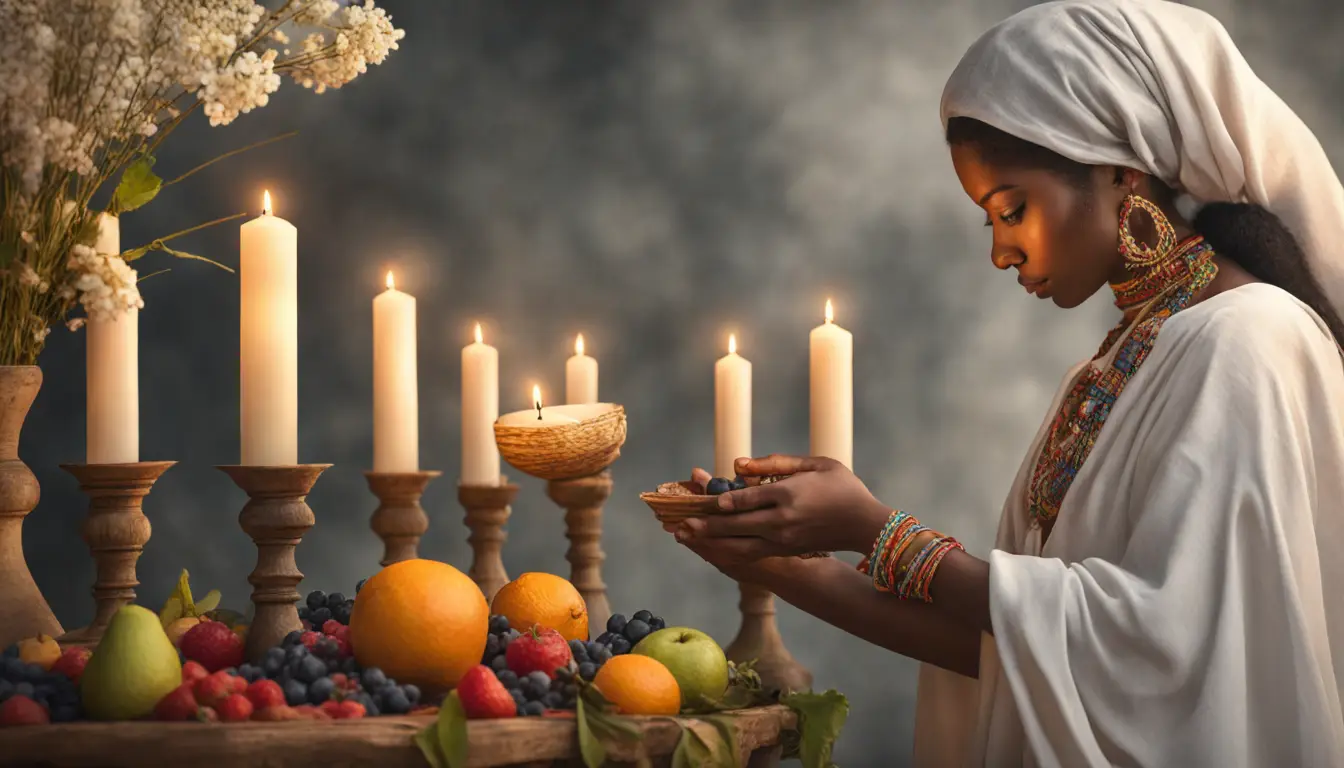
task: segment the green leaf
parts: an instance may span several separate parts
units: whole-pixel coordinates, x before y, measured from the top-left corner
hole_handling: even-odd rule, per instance
[[[466,714],[456,691],[452,691],[444,700],[440,708],[435,727],[438,747],[448,768],[466,768],[469,748]]]
[[[218,605],[221,598],[221,594],[219,590],[211,590],[200,601],[196,602],[194,607],[197,616],[201,616],[215,609]]]
[[[163,180],[152,171],[155,160],[151,155],[142,155],[124,169],[113,196],[110,208],[112,213],[116,214],[137,209],[149,202],[158,194]]]
[[[92,247],[96,244],[100,231],[99,216],[93,216],[84,222],[75,234],[76,243]]]
[[[158,249],[177,258],[184,259],[201,261],[215,266],[225,271],[233,273],[233,269],[208,258],[187,252],[174,249],[165,245],[164,246],[160,240],[151,245],[156,245]]]
[[[450,768],[439,751],[436,731],[437,725],[432,723],[413,737],[413,741],[432,768]]]
[[[710,747],[704,742],[696,731],[683,725],[682,733],[672,757],[672,768],[698,768],[715,765]]]
[[[120,255],[123,261],[130,262],[134,261],[146,255],[151,248],[151,244],[123,251]]]
[[[246,618],[242,613],[234,610],[217,608],[216,609],[204,612],[201,615],[211,620],[220,622],[231,627],[244,623]],[[197,603],[198,609],[201,604]]]
[[[781,702],[793,709],[799,717],[799,756],[804,768],[832,768],[831,757],[834,745],[847,718],[849,707],[847,699],[837,691],[829,690],[823,693],[804,692],[792,693],[781,698]]]
[[[170,596],[161,610],[159,616],[162,625],[165,629],[174,621],[182,617],[182,605],[180,599],[175,596]]]
[[[721,724],[697,719],[678,721],[682,728],[682,734],[673,755],[673,768],[740,768],[739,755],[736,744],[736,730],[729,720],[726,733]]]
[[[589,707],[585,703],[584,698],[580,697],[577,701],[577,709],[576,714],[579,745],[582,758],[586,768],[600,768],[606,762],[606,749],[600,737],[594,734],[589,721],[588,712]]]
[[[716,728],[726,747],[731,761],[726,764],[736,768],[740,768],[741,749],[738,738],[738,732],[736,722],[733,718],[720,715],[712,715],[701,718]]]

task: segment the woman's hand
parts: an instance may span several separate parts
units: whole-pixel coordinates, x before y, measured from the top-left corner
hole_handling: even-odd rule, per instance
[[[729,513],[689,519],[673,527],[678,540],[721,569],[769,557],[791,556],[818,551],[852,551],[867,555],[892,510],[879,503],[857,477],[840,463],[828,458],[772,455],[761,459],[738,459],[734,468],[748,481],[750,487],[721,494],[718,499],[720,509]],[[775,483],[759,484],[759,478],[775,475],[790,475]],[[693,472],[692,480],[703,484],[709,475],[698,469]]]

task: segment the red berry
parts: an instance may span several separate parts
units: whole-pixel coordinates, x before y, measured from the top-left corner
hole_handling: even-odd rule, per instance
[[[245,694],[256,710],[261,710],[270,707],[281,707],[286,706],[286,700],[281,687],[279,683],[274,680],[263,679],[252,682],[247,688]]]
[[[340,702],[333,699],[329,699],[320,705],[318,709],[327,716],[333,719],[340,719],[341,715]]]
[[[346,719],[354,719],[363,718],[366,713],[365,707],[361,704],[355,701],[347,699],[339,702],[339,706],[341,714],[339,718]]]
[[[195,719],[199,710],[199,706],[195,696],[192,682],[185,682],[162,698],[156,705],[154,711],[155,719],[166,721],[183,721]]]
[[[49,714],[45,707],[27,696],[19,695],[13,695],[0,705],[0,727],[27,725],[35,725],[46,724],[50,722]]]
[[[334,718],[323,708],[309,704],[293,707],[300,715],[303,719],[318,720],[329,720]],[[329,700],[323,705],[336,703],[333,700]]]
[[[232,684],[232,693],[237,694],[244,694],[248,688],[249,684],[245,678],[237,675],[231,675],[230,680]]]
[[[344,637],[338,637],[333,640],[336,642],[338,649],[338,658],[343,659],[350,657],[354,652],[348,640]]]
[[[237,667],[244,662],[244,643],[230,627],[220,622],[206,621],[198,624],[186,632],[179,643],[179,647],[186,659],[198,662],[208,671],[214,672],[230,667]]]
[[[75,683],[79,682],[87,662],[91,655],[90,649],[82,646],[73,646],[66,649],[53,665],[50,671],[62,674]]]
[[[286,705],[284,706],[275,706],[255,709],[251,720],[257,721],[270,722],[289,721],[303,719],[303,715],[294,708]]]
[[[471,719],[481,719],[515,717],[517,710],[517,704],[489,667],[480,664],[466,672],[459,682],[456,691],[467,717]]]
[[[194,682],[194,694],[198,703],[207,707],[213,707],[234,693],[232,677],[225,672],[221,671]]]
[[[191,683],[209,676],[210,672],[197,662],[188,660],[183,664],[182,673],[182,678],[184,682]]]
[[[307,631],[301,634],[301,643],[307,648],[309,652],[312,652],[317,644],[322,638],[321,632]]]
[[[505,654],[508,668],[521,677],[535,671],[541,671],[553,678],[555,670],[566,666],[573,658],[566,639],[555,629],[533,626],[531,630],[520,635],[509,644]]]
[[[234,694],[227,697],[218,707],[218,713],[221,720],[225,722],[241,722],[250,719],[254,711],[254,706],[245,695]]]
[[[328,619],[322,626],[322,632],[330,636],[337,636],[344,633],[343,632],[345,625],[333,619]]]

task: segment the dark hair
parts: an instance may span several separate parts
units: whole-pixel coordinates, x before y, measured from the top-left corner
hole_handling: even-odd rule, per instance
[[[1240,266],[1257,279],[1285,290],[1313,309],[1321,318],[1337,341],[1344,343],[1344,325],[1310,269],[1304,252],[1292,233],[1274,213],[1257,204],[1218,202],[1205,205],[1195,216],[1192,226],[1211,245],[1215,252]],[[1089,167],[1036,144],[1026,141],[972,118],[949,118],[946,136],[949,145],[974,145],[989,162],[1048,170],[1075,185],[1087,185],[1091,171]],[[1155,201],[1165,205],[1171,202],[1175,192],[1159,181],[1160,191],[1170,199]]]

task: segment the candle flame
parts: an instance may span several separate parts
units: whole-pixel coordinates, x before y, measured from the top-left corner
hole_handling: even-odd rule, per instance
[[[265,190],[263,194],[263,215],[272,215],[272,202],[270,194],[268,190]]]
[[[728,354],[736,354],[737,349],[737,345],[735,337],[735,334],[730,334],[728,342]]]
[[[482,329],[480,323],[476,323],[474,330],[474,337],[476,343],[483,343],[483,336]]]
[[[535,407],[540,410],[542,406],[541,391],[539,385],[534,385],[532,395]]]
[[[395,289],[395,283],[393,273],[392,271],[388,271],[386,278],[386,287],[390,290]]]
[[[576,355],[584,355],[585,351],[585,343],[582,334],[578,334],[576,338],[575,347],[575,351]]]
[[[834,316],[832,301],[828,298],[826,301],[824,313],[825,318],[825,322],[829,324],[833,322]]]

